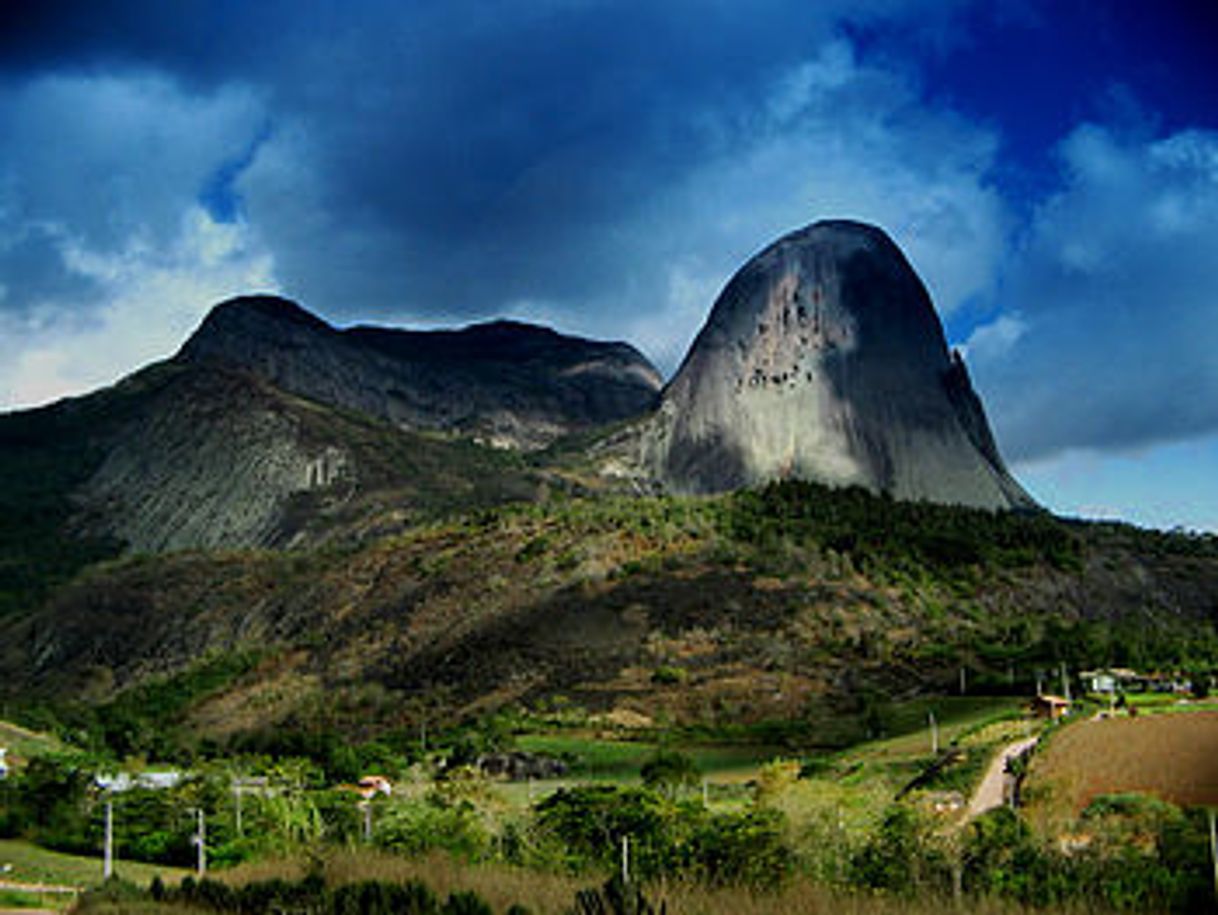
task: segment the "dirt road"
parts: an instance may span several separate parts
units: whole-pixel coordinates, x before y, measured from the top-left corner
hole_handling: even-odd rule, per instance
[[[1006,773],[1007,761],[1020,755],[1036,743],[1038,738],[1030,737],[1015,742],[1004,748],[994,759],[970,801],[966,819],[971,819],[991,809],[1001,806],[1007,802],[1014,779]]]

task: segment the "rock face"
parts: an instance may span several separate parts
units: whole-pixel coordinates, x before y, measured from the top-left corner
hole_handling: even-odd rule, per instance
[[[303,420],[304,405],[295,405],[254,378],[226,372],[185,372],[177,374],[147,400],[113,438],[101,463],[74,500],[94,519],[95,531],[118,539],[137,552],[157,552],[188,548],[243,548],[284,544],[284,508],[293,499],[314,492],[332,497],[353,489],[356,483],[356,464],[340,436],[330,441],[311,437]]]
[[[1029,507],[1035,504],[1006,471],[961,359],[948,353],[941,327],[924,287],[895,244],[878,228],[853,222],[826,220],[784,237],[749,261],[727,284],[676,376],[663,393],[660,411],[642,434],[641,463],[664,488],[679,492],[717,492],[780,478],[804,478],[836,485],[855,484],[903,498],[994,508]]]
[[[220,364],[249,371],[279,388],[310,399],[376,416],[410,429],[438,429],[476,436],[486,443],[528,449],[542,447],[563,434],[637,416],[653,408],[662,383],[659,374],[639,352],[627,344],[600,342],[565,336],[547,328],[502,320],[461,329],[419,332],[367,327],[338,331],[287,300],[269,296],[235,298],[216,307],[178,354],[180,362]]]

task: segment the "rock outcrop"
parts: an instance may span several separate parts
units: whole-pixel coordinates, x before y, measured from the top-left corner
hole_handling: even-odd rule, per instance
[[[456,330],[414,331],[369,327],[337,330],[289,301],[271,295],[236,298],[216,306],[175,358],[188,363],[210,363],[246,370],[281,389],[310,399],[382,418],[408,429],[436,429],[475,437],[488,444],[526,449],[541,448],[564,434],[638,416],[653,408],[663,380],[649,362],[630,345],[568,337],[547,328],[511,321],[497,321]]]
[[[284,544],[291,531],[284,510],[293,500],[312,494],[328,499],[341,498],[354,490],[358,484],[356,463],[343,436],[310,436],[306,405],[294,403],[257,379],[231,372],[171,371],[110,440],[98,468],[75,497],[93,533],[115,538],[135,552],[157,552],[188,548],[243,548]]]
[[[667,491],[718,492],[775,479],[802,478],[838,485],[859,485],[897,497],[993,508],[1031,507],[1034,503],[1006,471],[961,358],[948,352],[941,327],[924,286],[894,243],[878,228],[848,221],[825,221],[790,234],[755,256],[727,283],[679,371],[663,393],[660,410],[641,433],[641,466]]]

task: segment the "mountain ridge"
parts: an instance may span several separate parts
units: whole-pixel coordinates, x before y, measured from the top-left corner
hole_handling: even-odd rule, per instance
[[[411,429],[434,429],[467,434],[494,446],[535,450],[566,434],[631,417],[649,409],[661,386],[660,374],[629,344],[592,341],[523,322],[499,320],[455,330],[418,331],[362,325],[339,331],[291,301],[268,296],[234,298],[215,307],[174,358],[188,363],[217,363],[249,371],[290,392],[336,406],[357,410]]]
[[[1003,508],[1031,508],[1033,503],[1006,472],[980,402],[959,355],[949,355],[925,288],[892,241],[876,226],[828,220],[788,234],[750,259],[724,287],[679,371],[665,386],[652,365],[629,344],[589,340],[518,321],[496,320],[459,329],[409,330],[362,325],[339,330],[293,301],[271,295],[239,296],[216,305],[171,360],[138,371],[113,387],[36,411],[0,417],[5,471],[18,482],[7,517],[26,517],[23,491],[40,501],[33,538],[15,520],[1,532],[34,591],[42,587],[24,564],[70,571],[67,554],[230,548],[306,546],[357,528],[366,506],[399,500],[403,520],[508,499],[536,500],[551,491],[657,493],[714,492],[788,478],[805,478],[911,498]]]

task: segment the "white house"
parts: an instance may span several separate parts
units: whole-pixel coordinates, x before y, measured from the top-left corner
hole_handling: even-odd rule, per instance
[[[1090,671],[1080,674],[1086,685],[1086,691],[1092,693],[1112,693],[1116,691],[1117,680],[1111,673],[1104,671]]]
[[[120,772],[116,774],[98,774],[95,778],[95,783],[98,788],[113,793],[121,793],[137,788],[152,790],[163,790],[175,787],[183,780],[182,772],[172,771],[146,772],[135,774]]]

